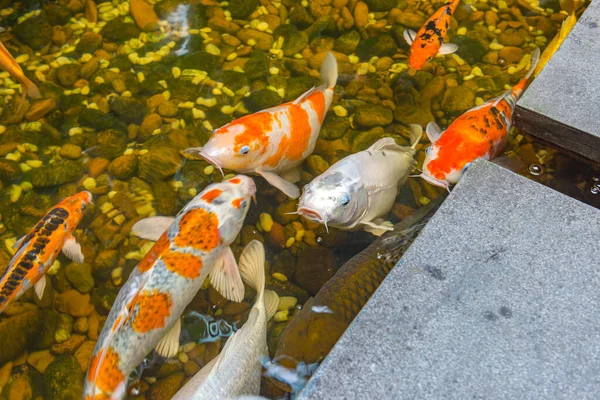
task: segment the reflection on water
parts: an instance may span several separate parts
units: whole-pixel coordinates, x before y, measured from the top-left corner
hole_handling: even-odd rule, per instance
[[[220,172],[203,160],[187,158],[182,150],[203,145],[213,130],[238,117],[295,99],[320,81],[318,71],[327,51],[333,51],[341,74],[314,153],[302,164],[301,187],[345,156],[363,150],[385,135],[404,145],[409,145],[409,123],[425,126],[434,119],[443,128],[467,110],[501,94],[524,75],[523,56],[551,41],[567,14],[556,0],[487,0],[461,2],[451,20],[449,39],[460,47],[455,54],[436,57],[418,72],[409,70],[405,29],[417,30],[444,2],[401,0],[235,0],[219,2],[212,0],[115,1],[102,3],[91,0],[23,1],[0,0],[0,38],[27,76],[39,89],[42,96],[21,98],[21,83],[8,72],[0,72],[0,271],[4,270],[13,254],[13,245],[59,200],[84,189],[95,196],[75,234],[86,260],[79,265],[61,255],[52,267],[44,296],[40,300],[30,291],[0,315],[0,398],[76,399],[81,397],[83,377],[100,330],[119,289],[153,243],[128,235],[135,221],[151,215],[173,215],[210,183],[223,180]],[[233,247],[236,255],[254,238],[266,243],[268,267],[267,286],[281,296],[279,310],[269,325],[268,346],[274,357],[282,330],[343,264],[375,240],[369,233],[331,230],[295,215],[296,203],[258,177],[257,205],[252,206],[242,230]],[[156,357],[138,370],[127,391],[129,398],[167,399],[220,352],[228,337],[247,320],[255,294],[249,288],[242,303],[229,302],[207,283],[187,308],[179,354],[169,361]],[[507,154],[518,162],[518,173],[595,206],[599,207],[600,169],[514,131],[509,139]],[[411,179],[401,190],[388,219],[395,224],[446,192],[419,179]],[[272,399],[288,395],[265,377],[260,393]],[[422,166],[428,141],[424,136],[417,148],[417,169]],[[346,307],[359,309],[359,296],[348,295]]]

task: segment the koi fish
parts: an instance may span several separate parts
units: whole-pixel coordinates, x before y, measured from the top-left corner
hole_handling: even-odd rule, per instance
[[[186,153],[201,157],[221,170],[225,168],[240,172],[260,175],[272,185],[293,199],[300,196],[299,188],[293,183],[299,181],[299,171],[296,167],[313,152],[325,116],[332,102],[334,90],[338,75],[336,58],[328,52],[321,69],[322,85],[309,90],[293,101],[237,119],[215,130],[205,146],[187,149]]]
[[[24,100],[26,95],[30,97],[35,98],[40,96],[39,90],[35,84],[25,76],[23,70],[3,44],[0,41],[0,67],[10,73],[13,78],[21,84],[22,88],[22,100]]]
[[[181,328],[181,315],[209,274],[213,286],[225,297],[234,301],[242,301],[244,293],[244,286],[230,246],[240,231],[249,208],[250,198],[255,194],[256,188],[252,179],[246,176],[240,175],[226,181],[210,185],[187,204],[175,218],[153,217],[139,221],[132,229],[133,234],[157,241],[133,271],[116,298],[92,355],[84,389],[84,399],[120,399],[125,396],[127,377],[154,347],[160,356],[171,357],[177,353]]]
[[[308,219],[343,230],[349,230],[360,228],[377,236],[394,228],[378,220],[390,212],[399,189],[407,180],[416,163],[414,158],[416,146],[422,135],[422,128],[417,125],[411,125],[411,147],[404,147],[397,145],[393,138],[382,138],[366,150],[348,156],[337,162],[307,185],[299,202],[298,213]]]
[[[431,184],[448,189],[450,185],[457,183],[474,159],[481,158],[491,160],[503,152],[512,123],[513,112],[517,101],[523,93],[530,77],[535,69],[540,57],[540,50],[536,48],[532,54],[530,70],[516,85],[501,96],[469,110],[459,117],[443,132],[435,122],[429,122],[426,131],[427,135],[432,144],[427,150],[423,165],[421,177]]]
[[[240,395],[258,395],[260,391],[261,371],[260,358],[268,354],[267,341],[267,323],[277,310],[279,299],[276,293],[270,290],[265,290],[265,254],[263,244],[257,240],[253,240],[244,248],[239,261],[239,268],[243,281],[257,291],[257,298],[246,323],[233,335],[227,341],[220,354],[193,376],[185,386],[178,391],[172,400],[185,400],[189,399],[202,400],[227,400]]]
[[[452,0],[447,3],[437,11],[433,15],[416,33],[408,29],[404,31],[404,38],[411,47],[409,57],[409,67],[417,70],[421,68],[438,54],[450,54],[456,52],[458,48],[457,44],[448,43],[444,43],[450,26],[451,19],[458,5],[460,0]]]
[[[92,193],[84,191],[64,199],[48,211],[29,233],[14,244],[16,252],[10,262],[4,275],[0,281],[0,314],[11,301],[17,299],[33,285],[38,298],[42,298],[46,284],[45,274],[55,261],[61,250],[67,257],[76,262],[81,263],[85,260],[80,247],[72,233],[81,220],[88,204],[92,201]]]

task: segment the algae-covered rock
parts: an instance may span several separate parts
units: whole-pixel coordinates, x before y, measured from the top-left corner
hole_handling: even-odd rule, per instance
[[[92,303],[95,307],[96,311],[101,315],[107,316],[116,298],[120,288],[113,288],[104,286],[102,287],[96,288],[92,291],[92,295],[91,299]]]
[[[96,146],[90,151],[94,156],[103,158],[112,159],[122,154],[126,147],[126,135],[124,132],[112,129],[106,129],[98,133]]]
[[[168,182],[163,181],[159,181],[152,184],[152,191],[156,202],[155,207],[158,214],[167,215],[172,215],[176,213],[179,208],[177,202],[177,195],[174,189]]]
[[[426,21],[425,17],[421,15],[407,12],[401,12],[397,17],[397,22],[402,25],[406,27],[411,29],[416,30],[420,29],[421,27]]]
[[[78,264],[80,263],[71,263],[65,267],[65,275],[67,279],[73,286],[77,290],[82,293],[89,293],[94,287],[94,279],[92,275],[92,266],[87,263]]]
[[[0,321],[0,365],[19,356],[36,340],[41,324],[41,311],[38,309],[32,309],[23,313],[10,317],[3,317]]]
[[[280,36],[284,38],[282,49],[286,57],[291,57],[298,53],[301,53],[308,44],[308,37],[306,33],[297,29],[294,25],[287,24],[283,24],[274,29],[273,35],[277,40]]]
[[[320,156],[315,154],[311,154],[307,159],[306,162],[308,166],[310,173],[316,176],[320,175],[326,171],[329,167],[329,163]]]
[[[102,130],[103,129],[116,129],[124,132],[127,128],[127,125],[121,121],[112,113],[106,114],[101,111],[95,109],[89,108],[84,108],[79,115],[79,121],[82,125],[96,129]]]
[[[234,91],[236,91],[250,84],[247,74],[240,72],[228,70],[219,70],[211,74],[211,78],[216,81],[223,83],[223,85],[229,88]]]
[[[357,107],[354,116],[354,122],[361,126],[369,128],[376,126],[384,126],[390,124],[393,120],[393,113],[391,109],[382,106],[369,104],[367,104]]]
[[[398,0],[364,0],[365,2],[368,6],[370,11],[380,12],[387,11],[388,11],[398,4]]]
[[[382,127],[377,126],[367,131],[360,132],[356,132],[353,137],[352,143],[351,152],[354,153],[365,150],[373,144],[382,137],[385,132]]]
[[[231,14],[231,17],[237,19],[245,19],[257,8],[259,4],[258,0],[230,0],[228,8]]]
[[[44,376],[46,398],[49,400],[79,400],[83,392],[83,374],[77,361],[72,355],[61,355],[54,360],[48,367]]]
[[[255,112],[281,104],[282,100],[278,93],[274,91],[266,89],[262,89],[251,93],[249,97],[244,97],[243,101],[246,108],[251,112]]]
[[[355,52],[360,42],[361,38],[360,34],[356,31],[348,31],[343,34],[335,40],[334,46],[334,50],[344,54],[349,55]]]
[[[73,144],[67,143],[62,146],[59,153],[61,157],[75,160],[81,157],[82,153],[82,151],[81,147]]]
[[[116,250],[102,250],[96,257],[93,264],[93,276],[97,279],[101,281],[105,281],[111,278],[112,271],[117,265],[119,258],[119,252]]]
[[[466,35],[454,36],[451,42],[459,46],[456,54],[471,64],[479,62],[482,60],[487,51],[485,47],[481,43],[481,42]]]
[[[49,187],[59,185],[79,179],[83,172],[83,165],[79,162],[68,160],[63,160],[65,161],[58,162],[39,168],[35,168],[26,172],[24,178],[28,181],[32,183],[33,187]]]
[[[128,124],[135,124],[139,125],[147,114],[148,110],[145,104],[138,100],[130,97],[115,97],[110,104],[110,108],[119,118],[121,120]]]
[[[138,38],[141,32],[139,28],[133,23],[126,23],[119,19],[115,19],[106,23],[104,27],[101,32],[102,36],[107,39],[116,42],[121,42],[129,40],[133,38]]]
[[[132,154],[128,154],[117,157],[113,160],[109,166],[109,173],[118,179],[125,180],[129,180],[134,176],[137,171],[138,163],[138,157]]]
[[[307,28],[313,24],[314,20],[313,16],[309,13],[307,9],[300,5],[300,3],[296,3],[296,4],[291,10],[289,14],[290,23],[291,23],[301,29]]]
[[[338,139],[342,137],[347,133],[350,128],[350,121],[346,118],[333,115],[325,119],[324,123],[320,133],[320,137],[327,140],[334,140]]]
[[[50,43],[52,36],[52,26],[44,16],[41,13],[40,15],[31,17],[14,26],[12,30],[19,40],[20,40],[29,46],[34,49],[38,49]]]
[[[41,350],[49,348],[53,344],[55,340],[55,333],[58,328],[59,324],[59,313],[51,308],[46,310],[41,310],[41,326],[39,331],[34,342],[34,348]]]
[[[269,74],[269,59],[268,55],[264,52],[260,51],[255,51],[251,54],[247,63],[245,64],[244,69],[245,72],[248,77],[253,80],[268,76]]]
[[[23,369],[9,384],[4,392],[9,400],[23,400],[44,398],[44,380],[41,373],[32,369]]]
[[[451,87],[447,89],[444,95],[442,102],[442,109],[446,112],[455,113],[464,112],[473,107],[475,98],[475,94],[472,90],[462,84],[461,86]]]
[[[19,166],[19,164],[15,161],[3,158],[0,158],[0,177],[3,181],[8,182],[18,179],[22,175],[22,171]]]
[[[175,174],[179,168],[182,158],[178,151],[171,147],[165,147],[160,149],[151,150],[139,157],[139,177],[150,183],[165,179]]]
[[[294,100],[310,89],[320,84],[320,79],[308,76],[302,76],[298,77],[289,78],[288,81],[284,101],[289,101]]]
[[[149,389],[146,394],[146,398],[149,400],[166,400],[172,398],[179,389],[182,383],[185,378],[185,374],[182,372],[177,372],[170,375],[165,378],[159,380],[154,384]]]
[[[72,16],[70,11],[64,7],[58,4],[54,3],[45,4],[43,8],[45,12],[49,22],[52,25],[64,25],[69,21]]]
[[[205,71],[209,73],[209,74],[215,71],[220,65],[220,59],[218,56],[208,53],[204,51],[199,51],[190,53],[177,58],[178,65],[182,70],[187,69],[192,69]]]
[[[76,290],[68,290],[56,296],[56,309],[60,312],[67,314],[74,317],[80,317],[87,316],[93,312],[93,307],[90,303],[90,295],[81,293]]]
[[[379,57],[392,56],[397,52],[397,46],[395,41],[390,34],[383,34],[361,41],[356,50],[357,55],[363,60],[368,60],[375,56]]]
[[[79,78],[79,68],[78,64],[67,64],[60,66],[57,72],[57,77],[62,86],[71,87]]]
[[[93,54],[97,49],[101,47],[103,39],[101,35],[91,31],[83,33],[79,42],[76,47],[76,50],[81,53],[86,53]]]

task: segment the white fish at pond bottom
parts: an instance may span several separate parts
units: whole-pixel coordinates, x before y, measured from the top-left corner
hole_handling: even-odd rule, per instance
[[[414,156],[416,152],[415,148],[422,135],[422,128],[417,125],[411,125],[411,147],[397,145],[393,138],[382,138],[366,150],[351,155],[339,161],[304,187],[304,190],[299,202],[298,213],[308,219],[343,230],[363,229],[377,236],[394,228],[381,220],[392,208],[400,186],[406,182],[416,163]]]
[[[257,291],[257,298],[246,323],[235,334],[230,337],[219,355],[192,377],[188,383],[174,396],[172,400],[223,400],[242,395],[258,395],[260,390],[261,370],[261,358],[268,354],[266,339],[268,320],[276,313],[279,302],[279,298],[276,293],[270,290],[265,290],[265,259],[264,248],[261,242],[254,240],[247,245],[243,251],[238,264],[243,281]]]

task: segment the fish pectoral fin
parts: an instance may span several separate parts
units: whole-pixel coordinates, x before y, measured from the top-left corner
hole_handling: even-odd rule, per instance
[[[280,299],[277,293],[271,290],[264,290],[264,301],[265,307],[267,314],[267,320],[271,319],[274,316],[278,309]]]
[[[281,173],[280,176],[287,181],[291,182],[292,183],[296,183],[300,181],[301,172],[299,167],[293,167]]]
[[[34,290],[39,300],[40,299],[41,300],[43,296],[46,285],[46,281],[47,279],[45,275],[43,275],[39,281],[34,285]]]
[[[178,354],[179,346],[179,341],[181,330],[181,320],[179,317],[176,322],[162,339],[161,339],[156,347],[156,351],[161,357],[171,358]]]
[[[373,221],[360,222],[364,230],[376,236],[380,236],[387,231],[393,231],[394,229],[392,224],[388,221],[384,221],[381,219],[377,219]]]
[[[415,37],[416,37],[416,32],[412,30],[408,29],[406,29],[403,34],[403,36],[406,42],[410,45],[412,45],[413,42]]]
[[[245,290],[236,261],[230,247],[227,247],[216,262],[216,264],[210,274],[210,281],[212,285],[219,293],[230,301],[239,302],[243,300]]]
[[[457,51],[458,49],[458,45],[451,43],[445,43],[441,45],[439,52],[439,54],[445,55],[447,54],[451,54]]]
[[[172,217],[160,216],[152,217],[145,218],[135,223],[131,229],[131,233],[141,238],[156,241],[160,238],[163,233],[168,230],[168,229],[175,219]]]
[[[295,199],[300,196],[300,191],[298,187],[294,184],[284,179],[278,175],[272,172],[260,171],[259,174],[270,184],[280,190],[289,197]]]
[[[68,258],[77,263],[84,263],[84,256],[81,250],[81,246],[73,236],[69,235],[65,242],[63,246],[62,251]]]
[[[426,129],[426,133],[428,138],[432,144],[435,144],[441,135],[442,133],[441,129],[436,123],[432,121],[427,125]]]
[[[26,236],[23,236],[14,243],[12,247],[14,250],[18,250],[23,244],[24,240]]]

